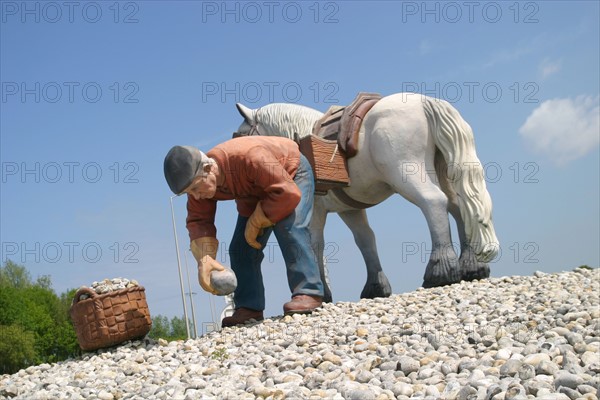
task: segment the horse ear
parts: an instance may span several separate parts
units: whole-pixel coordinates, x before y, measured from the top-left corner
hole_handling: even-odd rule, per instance
[[[236,107],[241,116],[250,124],[254,121],[254,110],[251,109],[247,107],[240,103],[236,103]]]

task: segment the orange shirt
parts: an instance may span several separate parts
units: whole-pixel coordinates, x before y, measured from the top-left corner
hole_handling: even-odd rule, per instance
[[[186,224],[191,240],[207,236],[216,237],[216,228],[214,224],[217,201],[235,199],[239,214],[246,217],[251,215],[259,200],[267,218],[275,224],[292,213],[300,201],[301,192],[293,179],[299,166],[300,156],[298,145],[290,139],[279,137],[248,136],[230,140],[218,145],[205,154],[216,160],[220,173],[225,175],[224,183],[218,186],[214,198],[197,200],[188,195]]]

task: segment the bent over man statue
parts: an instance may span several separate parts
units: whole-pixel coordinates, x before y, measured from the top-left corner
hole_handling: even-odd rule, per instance
[[[225,269],[216,259],[218,242],[214,225],[217,201],[235,199],[239,215],[229,250],[232,268],[237,277],[238,285],[234,293],[235,311],[233,315],[223,319],[222,326],[231,326],[243,323],[251,319],[262,320],[265,303],[261,264],[264,257],[263,250],[272,231],[274,232],[286,264],[288,282],[292,295],[291,301],[284,304],[284,314],[309,313],[322,305],[323,287],[315,255],[311,246],[309,226],[313,207],[314,185],[313,173],[308,160],[300,153],[297,143],[287,138],[250,136],[228,140],[205,153],[191,146],[175,146],[168,153],[164,161],[164,174],[170,189],[177,195],[186,193],[188,197],[186,225],[190,236],[192,253],[197,261],[199,282],[204,290],[215,293],[210,283],[210,272]]]

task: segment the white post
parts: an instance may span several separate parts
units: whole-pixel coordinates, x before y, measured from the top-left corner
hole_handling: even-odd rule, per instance
[[[194,338],[198,338],[197,324],[196,319],[194,303],[193,298],[194,292],[192,292],[191,282],[190,278],[188,265],[187,260],[187,252],[188,251],[184,252],[184,258],[187,278],[188,288],[189,297],[190,301],[192,316],[192,322],[194,330]]]
[[[187,337],[190,338],[190,330],[188,317],[187,312],[187,308],[185,298],[184,285],[181,266],[178,239],[176,228],[174,209],[172,199],[177,196],[171,196],[170,198],[171,212],[172,220],[176,251],[179,275],[181,291],[182,303],[183,303],[184,317],[186,325]]]

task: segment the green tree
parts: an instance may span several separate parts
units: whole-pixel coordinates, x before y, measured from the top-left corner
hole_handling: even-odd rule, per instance
[[[156,339],[161,338],[169,341],[187,339],[187,330],[184,318],[176,317],[172,317],[170,321],[168,317],[159,314],[152,318],[152,328],[149,334],[150,338]]]
[[[25,331],[20,325],[9,325],[11,326],[0,325],[0,360],[3,360],[0,364],[0,374],[12,373],[33,364],[36,358],[36,353],[34,347],[35,338],[32,332]]]
[[[187,339],[187,330],[185,320],[184,318],[173,317],[171,320],[171,335],[173,339],[174,340]]]
[[[51,288],[51,281],[49,276],[38,277],[36,283],[33,282],[29,273],[25,268],[8,260],[0,270],[0,324],[6,332],[13,333],[19,331],[19,338],[11,338],[5,342],[5,351],[11,351],[1,358],[0,369],[12,372],[21,367],[38,363],[59,361],[80,354],[76,336],[68,315],[73,290],[59,297]],[[9,361],[18,359],[22,361]]]
[[[46,289],[51,290],[52,283],[51,282],[51,277],[48,275],[42,275],[37,278],[35,285],[42,288]]]
[[[15,288],[23,288],[31,286],[31,276],[29,272],[22,266],[18,265],[10,260],[7,260],[4,267],[0,268],[0,287],[7,286]]]
[[[152,318],[152,327],[149,333],[149,337],[156,339],[161,338],[166,339],[170,337],[171,333],[171,328],[170,323],[167,317],[160,314]]]

